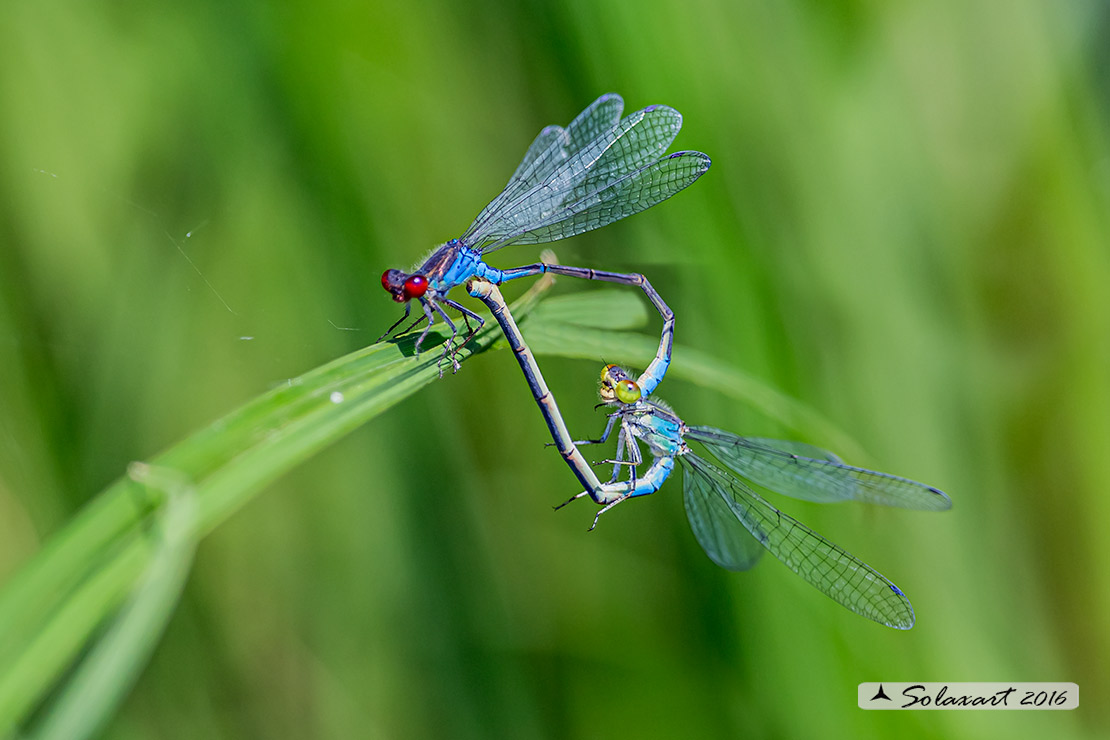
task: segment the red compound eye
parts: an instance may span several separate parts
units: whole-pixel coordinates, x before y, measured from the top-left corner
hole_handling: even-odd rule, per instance
[[[417,274],[411,276],[405,280],[402,289],[405,300],[422,297],[428,289],[428,281],[425,276]]]
[[[388,291],[393,292],[397,287],[404,275],[403,271],[396,269],[391,269],[384,271],[381,277],[381,283],[383,288]]]

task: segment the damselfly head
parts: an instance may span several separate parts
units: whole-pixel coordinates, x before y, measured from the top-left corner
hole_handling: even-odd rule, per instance
[[[396,302],[406,302],[414,298],[422,297],[428,289],[428,280],[424,275],[418,274],[409,275],[398,269],[389,269],[382,274],[381,281],[383,288],[388,291]]]
[[[613,383],[619,380],[626,379],[630,377],[627,371],[623,368],[614,364],[609,364],[604,366],[601,372],[600,379],[603,384]]]
[[[601,374],[601,382],[599,390],[599,395],[605,403],[612,403],[631,404],[640,400],[642,393],[637,383],[630,378],[625,370],[616,365],[606,365]]]

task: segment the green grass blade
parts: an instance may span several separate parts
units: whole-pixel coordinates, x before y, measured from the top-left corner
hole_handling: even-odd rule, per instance
[[[290,468],[438,378],[443,336],[431,334],[420,357],[413,356],[413,336],[369,346],[277,386],[152,459],[145,471],[163,471],[155,479],[187,481],[188,516],[175,513],[175,486],[125,476],[101,493],[0,590],[0,737],[23,723],[81,652],[89,653],[41,716],[37,729],[43,738],[76,736],[77,728],[96,728],[110,713],[147,660],[183,586],[195,544],[272,481]],[[512,307],[536,353],[645,365],[655,353],[654,337],[617,330],[642,325],[647,317],[642,302],[625,291],[601,290],[536,303],[551,281],[545,278]],[[745,374],[695,350],[677,346],[672,374],[752,404],[765,413],[843,449],[854,446],[847,437],[815,413]],[[501,337],[495,322],[491,321],[459,355],[460,362],[498,345]],[[88,648],[99,629],[100,638]]]
[[[320,367],[270,390],[149,461],[152,469],[173,470],[194,484],[195,515],[190,518],[192,539],[197,542],[273,480],[304,459],[440,377],[438,367],[444,335],[430,334],[419,357],[413,355],[414,336],[372,345]],[[132,592],[158,551],[146,530],[154,526],[167,500],[164,494],[125,475],[100,494],[0,590],[0,736],[5,736],[26,718],[95,632]],[[496,323],[489,320],[484,328],[458,355],[461,362],[492,347],[500,336]],[[512,307],[515,314],[524,317],[553,280],[542,279]]]
[[[162,634],[185,585],[197,542],[195,522],[196,512],[195,487],[176,470],[156,468],[136,463],[131,466],[130,476],[139,483],[166,495],[166,504],[160,511],[149,537],[155,543],[148,565],[127,602],[84,659],[44,715],[43,723],[29,737],[41,740],[83,740],[94,735],[108,719],[142,669]]]

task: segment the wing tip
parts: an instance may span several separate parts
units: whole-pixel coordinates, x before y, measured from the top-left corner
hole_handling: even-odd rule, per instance
[[[687,158],[699,159],[702,163],[702,172],[706,171],[710,168],[712,161],[710,157],[703,152],[691,150],[683,150],[666,155],[666,159]]]
[[[928,490],[935,495],[934,500],[937,504],[936,511],[943,511],[950,510],[953,505],[951,498],[944,492],[932,486],[927,486]]]
[[[905,593],[891,581],[886,580],[887,584],[892,591],[899,596],[906,611],[897,621],[893,620],[882,620],[882,623],[892,628],[902,630],[910,630],[915,624],[916,620],[916,616],[911,603]]]

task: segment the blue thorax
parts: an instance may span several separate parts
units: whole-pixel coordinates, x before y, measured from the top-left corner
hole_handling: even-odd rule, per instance
[[[451,239],[424,264],[428,268],[425,273],[429,280],[430,286],[442,294],[474,277],[484,278],[496,284],[502,281],[502,271],[491,267],[482,261],[482,255],[458,239]]]
[[[653,403],[640,401],[636,405],[636,409],[630,416],[629,422],[630,430],[634,435],[648,445],[653,456],[672,456],[683,454],[686,448],[683,438],[685,429],[681,420]]]

